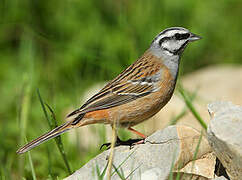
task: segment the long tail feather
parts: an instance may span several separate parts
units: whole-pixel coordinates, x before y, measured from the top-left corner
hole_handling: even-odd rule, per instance
[[[61,125],[50,131],[35,139],[30,142],[19,149],[17,151],[18,154],[20,154],[24,153],[41,144],[61,134],[69,130],[73,127],[70,122],[67,122],[62,125]]]

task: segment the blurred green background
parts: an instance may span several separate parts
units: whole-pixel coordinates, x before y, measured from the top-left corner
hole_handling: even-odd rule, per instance
[[[40,90],[42,97],[55,111],[59,125],[63,122],[64,117],[70,110],[79,107],[82,93],[89,87],[97,82],[110,80],[141,55],[149,46],[152,40],[159,32],[168,27],[175,26],[182,26],[203,37],[202,41],[197,42],[187,48],[182,58],[180,75],[184,74],[209,65],[225,63],[242,63],[242,36],[241,32],[242,0],[222,0],[218,1],[212,0],[203,1],[185,0],[153,0],[149,1],[131,0],[49,0],[0,0],[0,136],[0,179],[19,179],[23,177],[27,179],[32,179],[30,165],[27,155],[18,156],[15,152],[20,145],[24,143],[25,134],[29,140],[49,130],[49,128],[36,93],[36,88]],[[68,173],[56,146],[53,141],[41,146],[31,152],[34,167],[38,179],[45,179],[53,177],[66,177]],[[105,135],[101,143],[90,149],[83,149],[74,144],[69,143],[65,135],[63,137],[65,151],[72,171],[79,169],[84,163],[99,153],[99,146],[105,142]],[[49,157],[47,147],[51,148]]]

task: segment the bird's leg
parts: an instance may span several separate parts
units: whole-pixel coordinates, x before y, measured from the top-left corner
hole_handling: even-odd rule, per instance
[[[141,133],[134,129],[130,127],[127,129],[139,136],[143,138],[144,140],[147,136]]]
[[[145,139],[147,136],[130,127],[127,129],[134,133],[143,138],[141,139],[137,139],[135,140],[139,140],[135,142],[130,145],[132,146],[140,144],[144,144],[145,140]]]
[[[138,135],[143,138],[141,139],[131,139],[124,141],[122,141],[117,135],[117,141],[116,139],[115,147],[123,145],[132,147],[133,146],[139,144],[143,144],[146,137],[145,135],[141,133],[130,127],[127,129]],[[111,145],[111,143],[105,143],[101,145],[100,150],[105,146],[108,148],[106,149],[109,149]]]

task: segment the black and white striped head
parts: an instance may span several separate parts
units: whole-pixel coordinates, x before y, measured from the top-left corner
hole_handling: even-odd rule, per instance
[[[183,51],[188,43],[194,41],[201,39],[199,36],[192,33],[188,30],[184,28],[180,27],[171,27],[173,28],[168,28],[163,31],[156,36],[151,45],[151,48],[153,48],[157,51],[161,50],[162,51],[169,55],[180,55]]]

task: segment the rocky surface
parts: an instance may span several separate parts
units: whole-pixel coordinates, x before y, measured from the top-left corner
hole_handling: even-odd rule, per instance
[[[228,179],[223,176],[219,176],[221,177],[215,177],[214,180],[226,180]]]
[[[170,175],[171,169],[175,176],[177,172],[182,172],[182,176],[190,177],[191,175],[199,179],[210,179],[214,177],[215,157],[211,152],[211,149],[206,139],[197,131],[192,128],[184,126],[170,126],[162,130],[160,130],[150,136],[145,140],[145,144],[136,145],[131,149],[126,146],[115,147],[115,154],[113,164],[118,167],[119,171],[124,173],[124,177],[132,177],[132,179],[140,179],[144,180],[148,179],[157,180],[167,179]],[[107,150],[88,162],[88,163],[78,170],[72,175],[66,178],[66,180],[79,179],[91,180],[92,179],[97,179],[97,166],[101,173],[106,167],[108,160],[109,150]],[[112,179],[120,179],[117,173],[114,172]],[[196,150],[199,145],[199,151]]]
[[[194,142],[190,142],[184,141],[185,134],[194,131],[192,128],[184,127],[184,125],[200,130],[202,128],[189,111],[184,111],[186,108],[184,102],[176,92],[171,100],[159,113],[149,120],[135,127],[146,135],[150,135],[145,144],[139,145],[130,150],[129,147],[119,147],[115,148],[115,157],[114,162],[117,167],[127,157],[129,157],[121,167],[126,175],[136,168],[133,176],[139,179],[146,179],[150,176],[152,180],[166,178],[169,174],[171,165],[174,159],[175,165],[173,171],[175,176],[177,171],[182,172],[182,179],[194,177],[200,179],[210,179],[223,180],[227,178],[223,177],[214,177],[214,154],[218,157],[232,180],[242,178],[241,171],[242,130],[241,117],[242,119],[241,107],[235,106],[231,103],[214,103],[208,106],[209,114],[207,111],[207,104],[213,101],[220,100],[228,100],[238,104],[242,104],[242,84],[237,82],[242,82],[242,66],[217,66],[215,67],[209,67],[187,75],[181,78],[184,88],[190,92],[196,92],[196,98],[194,102],[195,107],[209,126],[207,136],[212,148],[213,154],[207,145],[203,145],[199,148],[205,148],[196,160],[191,159],[194,152]],[[104,142],[105,136],[100,136],[100,132],[104,133],[107,137],[111,139],[111,127],[98,124],[85,127],[77,130],[80,143],[82,147],[87,149],[94,145],[100,144]],[[105,151],[92,160],[67,179],[74,179],[79,176],[83,178],[90,179],[96,176],[96,164],[102,170],[105,166],[107,162],[106,158],[110,151]],[[171,122],[171,120],[182,112],[186,112],[178,122],[176,127],[172,126],[160,131],[160,130],[153,134],[157,129],[162,129],[168,126]],[[104,85],[98,84],[87,91],[84,97],[83,102]],[[76,132],[68,134],[71,136],[70,141],[73,141],[77,136]],[[152,144],[148,140],[150,138],[156,142]],[[160,140],[155,138],[157,133],[159,136]],[[117,173],[113,177],[117,179]],[[197,144],[197,134],[195,139]]]
[[[211,121],[207,131],[208,140],[216,155],[219,159],[225,168],[231,180],[237,180],[241,179],[242,175],[242,107],[234,105],[229,102],[216,102],[209,105],[208,108],[211,117]]]

